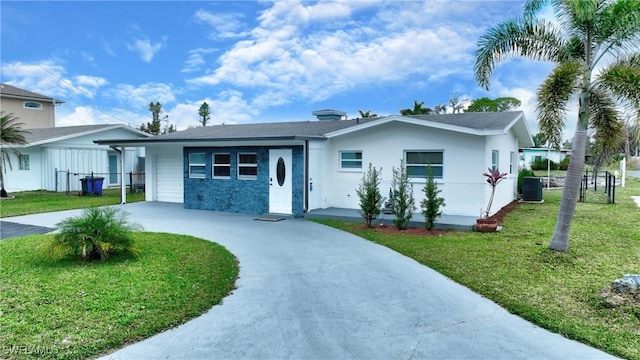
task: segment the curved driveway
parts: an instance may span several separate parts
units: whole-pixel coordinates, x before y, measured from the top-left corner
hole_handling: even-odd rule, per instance
[[[219,242],[239,258],[241,269],[236,291],[205,314],[182,325],[107,355],[104,359],[540,359],[608,359],[607,354],[540,328],[509,313],[492,302],[409,258],[353,235],[300,219],[273,222],[257,221],[251,216],[185,209],[179,204],[153,203],[135,203],[121,206],[131,214],[130,218],[142,224],[146,230],[187,234]],[[13,222],[49,226],[79,211],[67,211],[5,219]]]

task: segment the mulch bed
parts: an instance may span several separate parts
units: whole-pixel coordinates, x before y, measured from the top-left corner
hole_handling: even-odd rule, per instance
[[[399,230],[391,225],[375,225],[371,228],[367,228],[366,225],[359,225],[352,228],[355,230],[373,230],[380,233],[409,235],[422,236],[440,236],[450,231],[451,230],[428,230],[423,227],[411,227],[404,230]],[[510,203],[489,218],[498,220],[498,224],[501,225],[504,218],[520,204],[516,199]]]

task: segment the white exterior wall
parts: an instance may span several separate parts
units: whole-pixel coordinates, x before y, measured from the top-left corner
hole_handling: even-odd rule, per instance
[[[502,173],[509,173],[508,177],[502,181],[497,185],[492,206],[490,210],[490,215],[495,213],[515,199],[517,194],[518,158],[518,142],[516,137],[510,132],[505,135],[495,135],[486,137],[485,160],[485,165],[481,174],[487,171],[492,165],[492,150],[499,150],[499,159],[498,170]],[[491,193],[491,188],[482,177],[484,184],[485,204],[483,209],[486,209]],[[515,153],[514,163],[510,172],[510,156],[511,151]]]
[[[183,154],[182,146],[174,145],[167,145],[163,146],[150,146],[146,148],[145,201],[160,201],[180,203],[184,203]]]
[[[8,192],[35,190],[40,189],[40,181],[42,174],[39,164],[41,163],[41,157],[40,148],[35,148],[17,149],[21,154],[29,156],[29,170],[19,170],[20,166],[18,157],[11,149],[7,149],[6,154],[9,156],[11,167],[9,167],[9,162],[5,162],[6,172],[4,173],[5,187]],[[4,166],[2,171],[5,171]]]
[[[46,190],[51,191],[81,191],[80,179],[92,173],[97,177],[104,177],[103,188],[109,187],[109,169],[108,154],[116,152],[108,146],[95,144],[93,140],[120,138],[138,138],[138,135],[123,129],[117,129],[106,131],[19,149],[21,153],[30,155],[30,171],[18,171],[19,165],[16,155],[12,156],[13,171],[8,170],[5,179],[8,191]],[[136,171],[138,163],[138,156],[144,156],[144,148],[125,148],[125,172]],[[118,153],[118,174],[120,171],[121,155]],[[128,176],[125,176],[128,184]]]
[[[323,161],[326,148],[326,142],[322,141],[310,141],[308,150],[309,152],[309,182],[310,182],[308,194],[308,210],[320,209],[325,207],[324,203],[326,200],[323,195],[324,183],[323,179],[327,179],[326,175],[324,171],[325,166]]]
[[[484,206],[484,179],[481,175],[485,164],[485,138],[480,136],[469,135],[397,122],[393,122],[336,137],[328,141],[325,162],[325,182],[323,192],[327,200],[323,207],[336,207],[358,209],[359,200],[355,190],[360,184],[363,172],[367,171],[369,162],[378,169],[382,167],[380,191],[384,197],[388,197],[392,176],[392,167],[399,167],[400,161],[404,156],[404,150],[444,150],[443,180],[436,180],[446,202],[443,212],[450,215],[478,216],[480,211]],[[341,170],[339,155],[340,150],[361,150],[363,159],[362,171]],[[424,197],[422,190],[427,180],[413,180],[416,207]]]

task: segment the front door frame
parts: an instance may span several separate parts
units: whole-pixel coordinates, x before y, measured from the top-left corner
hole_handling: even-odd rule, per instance
[[[292,149],[269,149],[269,213],[293,214],[293,182]],[[278,164],[281,158],[284,165],[280,172],[280,180],[278,177]]]

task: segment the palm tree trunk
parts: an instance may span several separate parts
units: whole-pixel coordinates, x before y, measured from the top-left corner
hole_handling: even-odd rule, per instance
[[[583,86],[579,101],[579,112],[578,121],[575,134],[573,139],[571,156],[564,187],[554,233],[550,243],[549,248],[556,251],[565,252],[569,252],[569,235],[572,219],[574,215],[580,191],[582,174],[584,170],[587,135],[590,114],[589,103],[590,94],[588,89],[589,85],[590,71],[583,76]]]
[[[586,140],[587,131],[582,129],[578,129],[574,136],[571,156],[558,215],[555,230],[549,248],[556,251],[566,252],[569,251],[569,234],[572,219],[574,215],[577,202],[579,195],[585,159]]]

